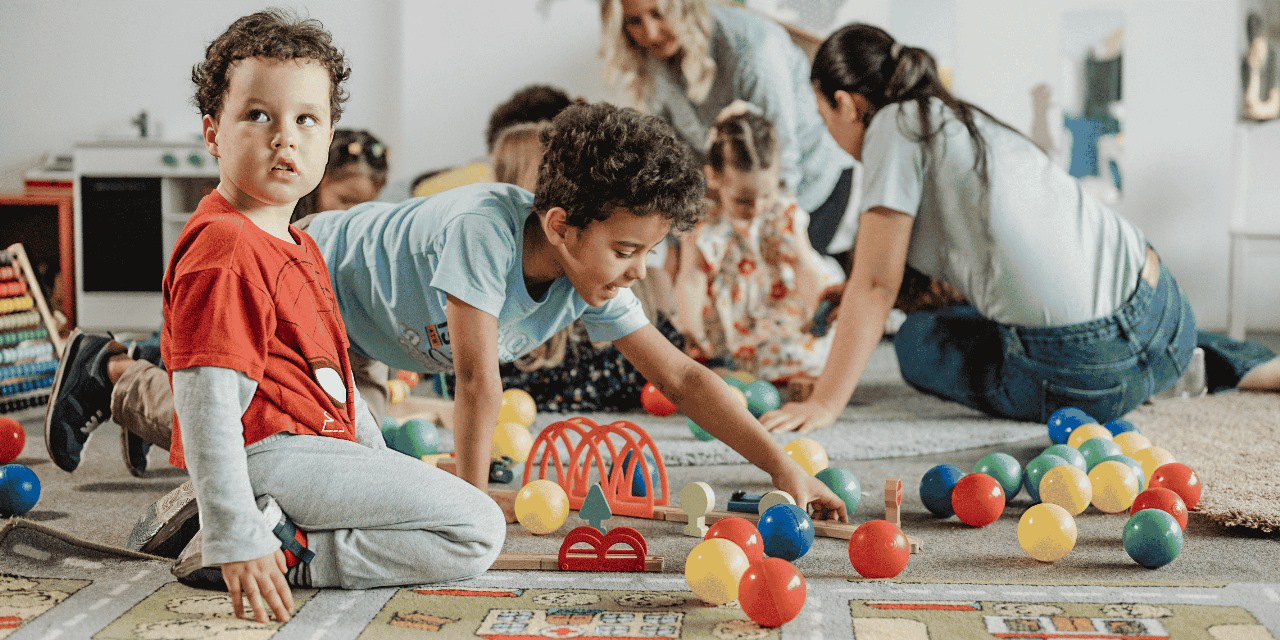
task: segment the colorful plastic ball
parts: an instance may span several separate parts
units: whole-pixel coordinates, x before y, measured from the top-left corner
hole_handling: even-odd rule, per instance
[[[861,497],[861,488],[859,480],[853,472],[847,469],[839,467],[828,467],[816,473],[816,478],[822,482],[839,498],[845,503],[847,514],[852,515],[860,503]]]
[[[22,515],[30,511],[38,502],[41,492],[41,484],[37,475],[30,468],[20,464],[6,464],[0,467],[0,517],[8,517]]]
[[[23,451],[26,441],[25,431],[17,421],[6,417],[0,417],[0,464],[6,464],[16,459]]]
[[[1030,557],[1041,562],[1051,563],[1063,557],[1073,549],[1078,535],[1076,523],[1067,510],[1056,504],[1042,503],[1033,506],[1023,513],[1018,525],[1017,534],[1019,544]]]
[[[1066,407],[1053,412],[1048,421],[1048,433],[1052,444],[1065,444],[1071,432],[1077,427],[1083,424],[1088,424],[1097,422],[1091,416],[1076,407]]]
[[[533,445],[533,437],[526,426],[516,423],[505,422],[497,424],[493,433],[491,455],[496,459],[506,455],[516,462],[524,462],[528,457]]]
[[[812,545],[814,538],[814,531],[811,518],[804,509],[792,504],[779,504],[767,509],[758,522],[758,529],[764,542],[764,551],[768,556],[793,561],[805,555]]]
[[[739,603],[744,613],[758,625],[768,628],[779,627],[793,619],[803,609],[807,593],[806,581],[801,573],[789,562],[776,558],[766,558],[752,563],[740,578],[738,594]]]
[[[1006,502],[1010,501],[1021,491],[1023,476],[1022,467],[1014,457],[1005,453],[991,453],[980,459],[976,464],[973,471],[977,473],[982,473],[993,477],[1000,483],[1005,494]]]
[[[726,381],[731,380],[735,380],[742,383],[744,386],[752,383],[758,380],[756,376],[744,371],[734,371],[726,374],[724,378]]]
[[[1146,509],[1157,509],[1170,514],[1178,523],[1181,529],[1185,530],[1188,520],[1188,512],[1184,502],[1178,494],[1171,490],[1161,487],[1154,487],[1142,492],[1136,497],[1130,511],[1130,516]]]
[[[515,423],[527,428],[533,424],[537,414],[536,403],[530,394],[520,389],[508,389],[503,392],[497,422],[502,423]]]
[[[1044,475],[1051,469],[1060,466],[1072,466],[1068,461],[1056,455],[1044,453],[1026,464],[1024,475],[1024,485],[1033,502],[1041,502],[1041,497],[1039,491],[1039,487]]]
[[[1139,482],[1136,475],[1130,467],[1119,461],[1103,461],[1094,467],[1088,474],[1093,493],[1091,503],[1099,510],[1105,513],[1118,513],[1128,510],[1139,493]]]
[[[952,491],[958,482],[965,474],[962,470],[954,465],[943,464],[935,466],[926,472],[921,480],[919,490],[920,499],[926,508],[935,516],[945,518],[954,515],[951,498]]]
[[[799,438],[786,444],[783,449],[808,475],[814,475],[829,466],[829,460],[826,452],[822,445],[812,438]]]
[[[646,382],[642,388],[640,395],[641,407],[653,416],[664,417],[672,415],[677,411],[677,407],[651,382]]]
[[[712,524],[705,535],[704,540],[716,538],[728,540],[738,545],[745,553],[750,563],[754,564],[762,559],[764,554],[763,539],[755,524],[743,518],[735,516],[721,519]]]
[[[411,389],[415,388],[421,381],[421,377],[419,373],[411,371],[401,370],[396,373],[396,378],[403,382]]]
[[[1143,469],[1139,463],[1131,457],[1124,455],[1114,455],[1103,460],[1103,462],[1112,461],[1120,462],[1131,468],[1138,483],[1138,488],[1141,492],[1145,487],[1145,481]]]
[[[1203,486],[1197,473],[1187,465],[1175,462],[1171,462],[1158,467],[1152,475],[1148,486],[1154,488],[1164,488],[1172,490],[1181,497],[1188,510],[1194,510],[1200,501]]]
[[[1139,463],[1143,469],[1145,486],[1150,487],[1152,475],[1159,467],[1176,461],[1174,457],[1168,450],[1158,446],[1152,446],[1147,448],[1136,451],[1130,456]]]
[[[752,415],[758,418],[768,412],[778,409],[781,405],[781,395],[778,389],[771,383],[765,380],[757,380],[747,385],[743,391],[748,401],[748,409]]]
[[[416,418],[405,421],[395,433],[395,444],[394,449],[412,457],[417,458],[437,452],[440,442],[439,432],[435,425],[425,420]]]
[[[1084,442],[1080,446],[1079,451],[1086,461],[1086,471],[1090,471],[1099,463],[1110,456],[1121,455],[1122,451],[1116,443],[1110,439],[1094,438]]]
[[[859,575],[869,578],[891,578],[900,574],[909,562],[910,548],[907,538],[900,528],[885,520],[871,520],[857,527],[849,540],[848,551],[850,562]]]
[[[1138,429],[1131,421],[1120,418],[1109,421],[1104,425],[1113,436],[1117,436],[1123,433],[1130,433],[1128,432],[1138,433]]]
[[[518,522],[533,534],[542,535],[556,531],[563,525],[568,516],[570,503],[567,495],[563,488],[553,481],[543,479],[532,481],[520,489],[515,498],[514,507]]]
[[[1049,469],[1043,476],[1039,485],[1039,494],[1041,502],[1060,505],[1074,516],[1084,512],[1092,499],[1092,486],[1086,473],[1068,464]]]
[[[408,394],[409,388],[406,383],[398,379],[387,380],[386,385],[389,404],[397,404],[403,401]]]
[[[1111,433],[1104,427],[1096,423],[1080,425],[1072,431],[1067,441],[1067,445],[1077,449],[1085,442],[1091,439],[1098,438],[1103,438],[1109,440],[1113,439]]]
[[[687,425],[692,435],[699,441],[709,441],[717,439],[713,435],[699,427],[691,418],[687,418]]]
[[[691,591],[703,601],[713,605],[721,605],[737,599],[741,579],[749,566],[748,558],[741,548],[733,542],[723,539],[708,539],[697,544],[690,553],[685,563],[685,577]]]
[[[750,381],[745,381],[731,374],[726,376],[723,378],[727,385],[740,391],[745,391]]]
[[[640,465],[636,464],[632,473],[632,495],[638,497],[647,497],[648,486],[659,487],[661,482],[656,462],[652,455],[646,452],[644,456],[650,476],[650,483],[645,482],[645,477]],[[624,470],[631,464],[632,452],[628,451],[623,460],[622,465]],[[609,476],[613,475],[613,466],[610,462]]]
[[[1002,513],[1006,504],[1005,495],[1000,482],[991,476],[983,473],[972,473],[961,478],[953,489],[951,498],[953,510],[962,523],[975,527],[983,527],[996,521]]]
[[[1087,463],[1083,455],[1075,448],[1062,443],[1061,445],[1052,445],[1041,452],[1041,456],[1047,454],[1056,456],[1064,460],[1069,464],[1087,472]]]
[[[1114,441],[1124,455],[1132,457],[1138,450],[1148,448],[1152,446],[1151,440],[1139,432],[1133,431],[1121,433],[1115,436]]]
[[[1143,567],[1152,569],[1164,566],[1175,560],[1182,548],[1184,537],[1183,532],[1175,518],[1167,512],[1157,509],[1144,509],[1131,516],[1124,527],[1122,535],[1123,546],[1132,559]]]

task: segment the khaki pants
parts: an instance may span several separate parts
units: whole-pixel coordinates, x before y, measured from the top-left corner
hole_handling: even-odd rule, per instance
[[[121,427],[168,451],[171,444],[174,412],[173,399],[167,371],[145,360],[137,360],[132,363],[113,388],[111,400],[112,417]],[[389,371],[389,366],[348,351],[356,387],[368,405],[376,423],[380,424],[386,410],[388,398],[386,382]]]

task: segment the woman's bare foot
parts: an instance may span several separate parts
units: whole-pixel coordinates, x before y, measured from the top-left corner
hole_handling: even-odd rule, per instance
[[[1245,375],[1237,386],[1238,390],[1253,391],[1280,391],[1280,356],[1253,368]]]

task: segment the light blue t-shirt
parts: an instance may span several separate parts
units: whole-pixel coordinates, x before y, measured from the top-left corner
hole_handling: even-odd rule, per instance
[[[523,230],[533,202],[532,193],[507,184],[476,184],[396,204],[369,202],[348,210],[319,213],[307,227],[323,254],[352,347],[359,353],[399,369],[429,373],[454,370],[445,308],[446,293],[498,318],[498,358],[508,363],[531,351],[580,316],[592,341],[612,341],[626,336],[649,323],[631,290],[621,289],[615,298],[598,307],[590,306],[563,276],[554,281],[540,301],[530,298],[523,272]]]
[[[699,104],[688,97],[683,74],[666,61],[650,58],[647,63],[655,81],[649,105],[656,115],[669,122],[699,154],[704,153],[709,129],[723,109],[737,99],[745,100],[760,108],[776,129],[779,138],[781,177],[805,211],[815,211],[830,197],[843,171],[853,166],[853,160],[829,135],[819,113],[810,80],[810,65],[804,53],[795,45],[782,27],[766,18],[742,9],[711,4],[708,8],[714,20],[709,52],[718,67],[707,97]]]
[[[937,98],[931,99],[931,129],[940,128],[927,153],[920,139],[919,111],[916,102],[890,104],[876,113],[865,134],[862,157],[865,176],[862,210],[884,207],[915,216],[907,257],[909,266],[957,287],[984,317],[1003,324],[1040,327],[1069,325],[1113,314],[1136,290],[1147,244],[1140,230],[1083,190],[1078,182],[1024,137],[975,112],[974,119],[987,145],[989,188],[984,189],[975,167],[973,142],[962,122]]]

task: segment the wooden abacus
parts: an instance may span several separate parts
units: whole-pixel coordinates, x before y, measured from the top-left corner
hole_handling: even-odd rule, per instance
[[[0,415],[46,404],[49,399],[52,383],[63,344],[23,246],[19,243],[9,246],[0,253]]]

